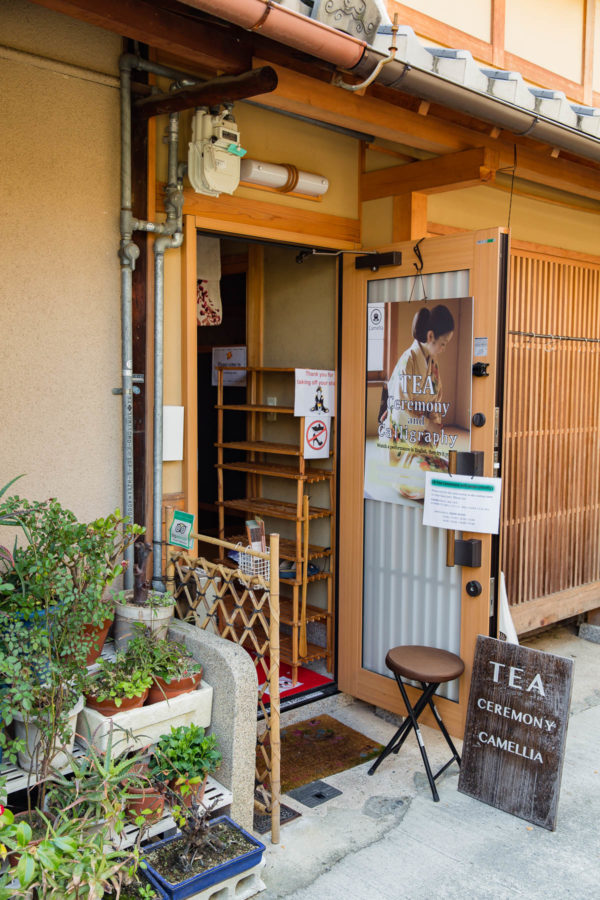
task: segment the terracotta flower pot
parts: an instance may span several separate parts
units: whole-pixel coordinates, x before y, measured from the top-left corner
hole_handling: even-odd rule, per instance
[[[157,822],[162,816],[165,803],[164,795],[160,791],[152,787],[149,782],[148,785],[139,786],[126,786],[126,792],[132,797],[126,801],[126,811],[129,818],[134,819],[143,814],[143,810],[153,810],[145,815],[146,822]]]
[[[189,808],[194,799],[198,804],[202,801],[205,791],[208,777],[207,773],[202,781],[195,784],[189,784],[190,790],[183,795],[181,793],[181,784],[178,784],[179,779],[173,779],[168,783],[171,790],[180,795],[183,805]]]
[[[86,660],[86,666],[93,665],[100,655],[109,630],[114,617],[111,617],[104,620],[102,624],[98,626],[88,624],[84,626],[83,632],[83,636],[90,647]]]
[[[196,689],[202,678],[202,669],[200,671],[189,676],[178,679],[174,679],[168,682],[159,676],[154,676],[154,684],[151,686],[146,703],[148,705],[186,693]]]
[[[102,701],[98,701],[92,696],[86,695],[86,706],[99,712],[105,716],[112,716],[120,712],[141,707],[142,707],[148,694],[148,688],[142,694],[129,698],[122,698],[120,706],[117,706],[113,698],[108,698]]]

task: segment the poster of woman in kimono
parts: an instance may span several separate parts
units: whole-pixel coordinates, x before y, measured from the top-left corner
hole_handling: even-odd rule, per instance
[[[457,298],[443,301],[431,300],[407,303],[399,302],[368,304],[367,397],[364,498],[415,505],[423,502],[426,470],[447,471],[449,450],[469,450],[470,443],[473,298]]]

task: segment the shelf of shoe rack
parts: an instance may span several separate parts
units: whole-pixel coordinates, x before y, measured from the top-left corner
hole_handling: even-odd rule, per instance
[[[298,416],[298,444],[262,441],[262,415],[267,414],[295,415],[293,406],[270,406],[262,402],[262,376],[269,373],[294,376],[295,368],[247,367],[247,403],[229,404],[224,403],[223,370],[228,367],[218,367],[218,431],[217,450],[219,537],[225,540],[225,512],[244,515],[269,517],[295,523],[295,539],[280,539],[280,558],[283,562],[280,579],[282,623],[290,629],[291,634],[281,634],[281,660],[291,666],[293,684],[297,682],[299,666],[304,662],[322,658],[331,670],[333,659],[334,616],[333,582],[335,523],[335,432],[329,455],[333,462],[332,470],[314,466],[305,460],[303,447],[305,419]],[[327,481],[329,485],[329,507],[318,507],[309,504],[306,516],[309,522],[319,519],[328,519],[330,523],[330,547],[321,547],[304,541],[306,485]],[[264,477],[285,479],[297,482],[296,502],[287,502],[262,496],[262,481]],[[323,621],[326,628],[326,646],[310,645],[304,655],[300,655],[300,631],[303,622]],[[247,417],[247,441],[224,442],[224,414],[243,412]],[[224,475],[230,471],[244,472],[248,477],[249,496],[242,498],[224,499]],[[310,584],[324,580],[327,584],[326,608],[305,604],[303,617],[302,598]],[[246,460],[231,461],[225,456],[228,450],[246,451]],[[307,575],[309,561],[323,560],[317,571]],[[226,538],[245,547],[247,541],[246,535]],[[285,463],[277,461],[277,457],[286,457]],[[292,595],[288,598],[282,594],[287,591]]]

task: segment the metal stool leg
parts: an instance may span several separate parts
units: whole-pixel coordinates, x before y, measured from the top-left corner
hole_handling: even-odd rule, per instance
[[[401,725],[368,771],[368,775],[373,775],[382,761],[388,757],[391,753],[398,753],[413,725],[409,716],[407,716]],[[414,709],[417,719],[423,710],[438,686],[434,684],[427,687],[415,705]],[[398,676],[395,675],[396,681],[400,684]]]
[[[452,758],[438,771],[434,777],[437,779],[455,760],[460,768],[461,762],[461,758],[453,742],[433,701],[433,696],[429,701],[429,705],[440,729],[452,753]],[[426,687],[424,683],[421,683],[424,691]]]
[[[410,703],[404,685],[399,677],[396,678],[411,721],[415,733],[430,786],[434,802],[439,802],[439,797],[431,768],[425,748],[415,712],[420,705],[419,715],[439,685],[434,683],[430,684],[424,694],[419,698],[422,702],[426,695],[425,703],[419,702],[416,705],[414,710]]]

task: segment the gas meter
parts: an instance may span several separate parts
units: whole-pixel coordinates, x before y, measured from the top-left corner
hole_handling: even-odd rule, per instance
[[[192,122],[192,139],[189,144],[188,161],[188,176],[195,192],[216,196],[222,193],[232,194],[238,186],[240,178],[240,159],[247,152],[240,146],[239,133],[231,108],[227,107],[217,113],[206,108],[200,108],[195,111]]]

